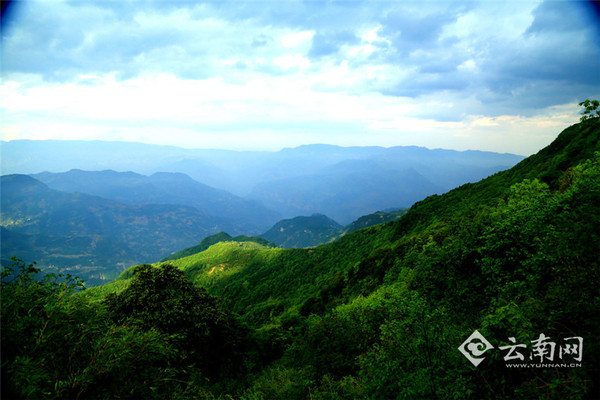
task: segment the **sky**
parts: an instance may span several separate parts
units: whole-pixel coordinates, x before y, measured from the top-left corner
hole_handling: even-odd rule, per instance
[[[513,1],[391,1],[251,0],[228,1],[104,0],[97,1],[23,0],[13,2],[2,20],[0,103],[0,140],[33,139],[110,140],[173,145],[188,148],[213,148],[239,150],[273,150],[315,143],[349,146],[388,146],[410,145],[461,150],[473,149],[531,155],[550,143],[563,129],[579,120],[579,101],[600,97],[600,28],[598,6],[592,2],[523,0]]]

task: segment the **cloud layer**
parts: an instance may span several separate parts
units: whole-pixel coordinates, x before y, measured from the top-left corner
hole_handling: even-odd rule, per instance
[[[554,1],[482,2],[441,1],[419,2],[355,1],[219,1],[198,3],[189,1],[98,1],[17,1],[7,21],[3,21],[1,106],[2,139],[43,138],[132,140],[195,147],[250,148],[272,149],[317,142],[345,145],[396,145],[411,144],[462,149],[473,148],[530,154],[551,141],[560,129],[577,120],[576,102],[600,95],[600,56],[598,19],[590,2]]]

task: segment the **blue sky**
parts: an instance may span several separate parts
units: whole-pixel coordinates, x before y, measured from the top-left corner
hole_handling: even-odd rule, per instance
[[[191,148],[272,150],[312,143],[351,145],[417,145],[432,148],[475,149],[531,155],[551,142],[562,129],[579,120],[578,101],[600,97],[600,54],[598,14],[591,3],[570,1],[316,1],[99,1],[16,1],[2,26],[2,81],[0,85],[0,139],[100,139],[176,145]]]

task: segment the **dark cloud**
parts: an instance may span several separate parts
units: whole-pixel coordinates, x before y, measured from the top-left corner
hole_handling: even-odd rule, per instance
[[[353,45],[359,43],[360,39],[356,36],[354,32],[347,30],[341,30],[343,31],[323,32],[318,32],[313,36],[312,43],[312,47],[307,55],[311,58],[318,58],[337,53],[340,48],[344,45]]]
[[[578,31],[582,30],[582,20],[585,16],[585,7],[584,2],[572,1],[573,2],[553,1],[544,1],[533,11],[534,20],[526,32],[526,34],[540,34],[552,32],[563,32]]]
[[[417,73],[413,74],[399,82],[386,88],[379,89],[383,94],[387,95],[416,98],[417,97],[434,93],[441,93],[445,91],[462,91],[470,87],[471,83],[467,76],[457,71],[450,73]]]
[[[584,23],[590,19],[582,13],[582,3],[574,2],[546,1],[533,10],[533,22],[518,36],[502,38],[502,32],[486,35],[487,39],[477,39],[477,31],[472,32],[473,37],[467,42],[456,37],[441,37],[445,26],[451,26],[466,10],[460,7],[450,7],[443,12],[436,11],[426,15],[412,15],[410,11],[391,13],[385,20],[385,28],[381,35],[392,39],[393,49],[385,53],[388,63],[413,72],[394,83],[378,89],[384,94],[413,98],[447,92],[459,93],[465,98],[472,96],[489,107],[487,113],[491,115],[499,115],[503,113],[530,115],[545,107],[576,101],[595,93],[600,94],[600,46],[594,33],[595,25]],[[462,68],[471,62],[471,67]]]
[[[498,44],[486,59],[481,60],[482,70],[482,84],[488,91],[478,97],[484,102],[492,104],[511,104],[514,110],[519,108],[526,114],[540,108],[576,101],[580,101],[590,93],[600,94],[600,46],[596,40],[592,40],[592,27],[582,24],[580,4],[569,2],[545,1],[534,10],[534,21],[524,33],[521,40],[509,46]]]
[[[383,28],[382,35],[391,40],[399,54],[405,54],[415,50],[424,48],[435,49],[440,45],[439,40],[441,34],[445,26],[456,22],[457,18],[472,7],[469,3],[443,2],[427,3],[428,7],[416,7],[412,9],[409,7],[399,7],[388,12],[381,20]],[[414,2],[409,4],[414,6]]]

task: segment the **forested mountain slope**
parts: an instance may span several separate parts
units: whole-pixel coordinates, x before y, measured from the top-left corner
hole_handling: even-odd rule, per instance
[[[354,231],[331,243],[311,249],[273,249],[254,243],[220,242],[197,254],[170,261],[171,265],[141,266],[125,271],[117,281],[73,297],[91,310],[104,310],[117,327],[130,315],[130,341],[138,345],[146,335],[149,350],[137,352],[145,367],[122,356],[93,358],[108,365],[134,365],[118,374],[89,374],[80,380],[73,374],[72,385],[93,392],[99,387],[116,387],[143,392],[148,399],[168,392],[171,398],[217,397],[226,393],[241,399],[349,399],[366,398],[479,399],[600,398],[600,348],[595,338],[600,337],[600,145],[600,120],[592,119],[565,129],[551,145],[507,171],[417,203],[399,220]],[[31,371],[45,371],[40,354],[24,349],[8,362],[12,387]],[[180,347],[188,340],[200,340],[200,347],[212,343],[211,326],[229,346],[217,341],[214,348],[230,348],[220,360]],[[220,299],[220,306],[183,284],[179,271]],[[207,305],[206,311],[189,307],[188,297]],[[159,334],[176,336],[161,347],[156,340]],[[120,334],[106,344],[118,349]],[[140,387],[136,374],[152,384]],[[213,363],[217,366],[212,374],[203,367]]]
[[[131,172],[119,172],[111,170],[97,171],[72,170],[62,173],[41,172],[32,176],[53,189],[71,193],[78,192],[93,195],[131,205],[146,204],[174,204],[194,207],[205,214],[215,217],[228,220],[230,224],[237,226],[237,231],[244,230],[249,233],[260,233],[277,221],[280,216],[276,213],[263,207],[259,203],[241,198],[225,191],[216,189],[196,181],[183,173],[157,173],[147,176]]]
[[[280,221],[260,236],[284,248],[298,248],[311,247],[326,243],[337,237],[341,232],[343,227],[335,221],[322,214],[314,214],[311,216],[301,216],[290,219]]]
[[[222,229],[235,231],[235,227],[227,220],[211,216],[193,207],[173,204],[124,204],[116,201],[81,193],[70,193],[54,190],[30,176],[16,174],[0,177],[2,195],[0,221],[2,228],[2,266],[9,266],[11,256],[32,257],[42,265],[48,267],[56,266],[59,270],[80,276],[94,283],[101,283],[104,277],[114,278],[125,268],[137,263],[159,259],[177,249],[184,248]]]
[[[308,377],[326,376],[339,391],[348,377],[365,381],[365,388],[381,397],[393,397],[407,388],[422,397],[446,397],[466,390],[486,398],[482,380],[489,376],[498,379],[497,396],[508,397],[515,386],[524,397],[536,393],[569,393],[580,390],[597,390],[598,350],[591,339],[599,333],[599,296],[600,225],[598,206],[600,199],[599,140],[600,128],[597,120],[576,125],[562,132],[554,143],[511,169],[474,184],[465,185],[443,196],[435,196],[417,204],[398,221],[365,229],[345,236],[331,244],[314,249],[285,251],[264,262],[251,263],[212,282],[203,282],[211,292],[221,296],[227,305],[257,327],[277,321],[278,329],[302,331],[284,353],[290,356],[287,366],[299,373],[311,366],[317,374]],[[518,336],[522,341],[535,339],[541,333],[559,339],[575,335],[589,338],[585,368],[565,371],[578,384],[560,383],[535,390],[554,374],[543,370],[517,374],[498,366],[499,356],[479,370],[468,373],[469,367],[456,348],[475,328],[507,346],[509,337]],[[404,352],[391,343],[405,343]],[[455,380],[460,377],[464,388],[457,388]],[[391,378],[399,375],[405,377],[397,382]],[[499,385],[501,379],[510,384]]]
[[[380,211],[367,215],[361,217],[344,228],[344,234],[348,234],[357,230],[379,224],[381,223],[390,222],[400,218],[409,210],[407,209],[401,209],[397,210],[393,210],[388,212]]]

